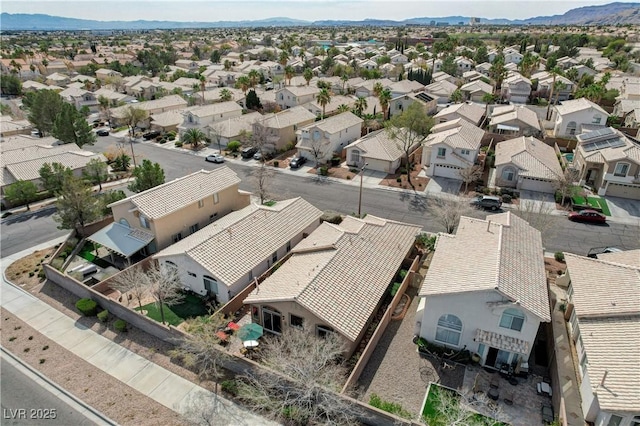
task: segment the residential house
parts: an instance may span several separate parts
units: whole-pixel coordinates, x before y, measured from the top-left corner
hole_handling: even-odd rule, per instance
[[[523,55],[516,50],[512,48],[508,48],[503,50],[504,59],[506,64],[512,63],[517,65],[518,64],[522,61],[523,57]]]
[[[531,91],[532,84],[530,80],[518,73],[514,72],[504,79],[501,86],[501,94],[502,98],[512,103],[526,104],[528,102]]]
[[[258,112],[251,112],[246,114],[209,124],[206,128],[206,132],[212,142],[212,147],[217,148],[219,137],[219,142],[221,146],[226,146],[230,141],[242,139],[243,133],[247,135],[251,133],[253,129],[253,124],[258,121],[263,120],[266,116],[264,116]],[[273,116],[273,113],[267,116],[269,117]]]
[[[443,109],[434,116],[436,123],[442,123],[460,118],[464,119],[470,123],[479,126],[485,113],[485,107],[474,103],[466,102],[465,103],[455,104],[449,106]]]
[[[488,78],[489,74],[489,71],[492,65],[487,62],[486,62],[476,65],[475,70],[476,71],[481,74]]]
[[[93,93],[98,100],[102,96],[109,100],[109,105],[113,107],[117,106],[122,103],[128,103],[135,99],[132,96],[111,90],[105,87],[102,87],[94,92]]]
[[[423,90],[422,92],[412,93],[398,96],[392,99],[389,104],[390,117],[397,114],[400,114],[408,108],[412,104],[416,102],[423,106],[427,114],[431,115],[437,108],[437,100],[425,92]]]
[[[559,105],[554,106],[554,110],[551,121],[554,123],[553,132],[553,137],[572,137],[586,131],[605,126],[608,117],[608,113],[598,105],[584,98],[580,98],[574,100],[564,101]]]
[[[570,320],[567,325],[576,350],[571,352],[578,377],[579,394],[584,419],[591,424],[607,426],[635,426],[640,424],[640,389],[633,384],[640,382],[640,371],[636,368],[640,360],[640,256],[640,250],[631,250],[618,253],[599,254],[597,259],[566,253],[565,258],[567,267],[566,278],[569,282],[567,312],[570,312]]]
[[[515,136],[537,136],[541,133],[541,129],[537,114],[532,110],[523,105],[502,105],[494,107],[490,115],[490,120],[488,130],[493,133],[504,134]]]
[[[417,235],[421,227],[367,215],[364,219],[348,217],[339,225],[325,222],[292,249],[290,257],[255,289],[249,295],[243,302],[252,306],[252,320],[262,325],[268,333],[279,335],[287,327],[302,327],[311,333],[321,337],[329,333],[337,333],[345,342],[345,356],[349,357],[356,349],[381,306],[382,301],[406,257],[410,254]]]
[[[71,81],[69,76],[65,74],[57,72],[51,74],[46,77],[45,83],[50,86],[53,85],[62,87],[66,87]]]
[[[306,158],[311,161],[315,161],[317,156],[318,163],[327,163],[333,156],[338,155],[342,152],[343,148],[360,138],[363,120],[350,112],[344,112],[326,119],[308,125],[300,128],[296,147],[298,150],[298,155]]]
[[[246,74],[237,72],[224,70],[217,70],[208,76],[208,80],[214,84],[220,87],[234,87],[237,79]]]
[[[123,121],[128,108],[133,107],[144,110],[150,115],[173,110],[183,109],[187,107],[187,102],[180,95],[169,95],[155,100],[140,102],[129,105],[122,106],[110,109],[110,115],[113,122],[111,127],[115,127],[118,125],[127,124]],[[139,123],[143,125],[146,123]]]
[[[439,72],[435,72],[432,76],[432,82],[436,82],[447,81],[452,84],[457,85],[458,81],[458,77],[452,76],[442,71],[437,71]]]
[[[180,59],[175,62],[176,66],[187,71],[187,72],[194,73],[198,71],[200,66],[200,64],[196,61],[191,60],[187,59]]]
[[[276,101],[280,107],[283,110],[302,105],[315,101],[317,96],[320,92],[319,87],[305,86],[288,86],[276,91]]]
[[[394,98],[412,93],[416,93],[424,90],[425,86],[420,83],[416,81],[408,80],[401,80],[390,84],[389,88],[391,92],[392,98]]]
[[[347,165],[360,168],[366,164],[367,170],[373,170],[393,174],[400,166],[405,158],[405,154],[401,142],[391,137],[387,131],[384,129],[372,132],[362,137],[345,147]],[[412,153],[419,147],[419,141],[415,145],[410,147],[409,151]]]
[[[325,117],[338,113],[341,106],[345,105],[351,108],[354,106],[355,100],[354,98],[349,96],[335,95],[330,98],[330,102],[325,105],[324,107],[317,102],[317,99],[311,102],[307,103],[303,105],[306,109],[313,113],[318,117],[322,116],[324,110]]]
[[[157,130],[161,132],[161,133],[174,132],[178,133],[178,126],[182,124],[184,120],[184,110],[180,109],[181,110],[172,110],[158,113],[150,115],[149,125],[150,129]]]
[[[301,197],[277,202],[272,206],[252,204],[233,212],[160,252],[154,256],[160,264],[177,268],[181,279],[182,285],[201,295],[215,296],[219,303],[225,303],[247,287],[253,281],[284,257],[304,238],[311,234],[319,225],[322,212]]]
[[[49,90],[62,91],[63,89],[62,87],[46,85],[37,81],[28,80],[22,83],[22,89],[23,93],[34,92],[41,90]]]
[[[579,174],[580,185],[588,185],[594,188],[598,195],[633,199],[640,200],[640,142],[628,136],[613,128],[610,127],[578,135],[578,141],[574,153],[573,163]]]
[[[488,368],[499,369],[509,366],[516,370],[529,360],[541,322],[550,322],[550,311],[541,235],[539,231],[511,212],[491,215],[486,221],[462,216],[455,234],[439,234],[434,255],[419,292],[420,300],[417,309],[416,334],[430,342],[455,350],[466,349],[480,357],[480,365]]]
[[[210,170],[201,170],[133,195],[109,205],[113,214],[114,222],[88,238],[113,252],[128,259],[139,251],[146,255],[155,253],[185,238],[230,213],[248,206],[250,194],[239,190],[240,180],[234,171],[225,166]]]
[[[365,60],[361,60],[358,64],[358,68],[361,69],[365,70],[370,71],[378,69],[378,64],[375,60],[371,59],[363,59]]]
[[[635,99],[630,99],[622,98],[618,97],[615,102],[612,114],[613,115],[618,117],[624,122],[628,114],[635,110],[637,107],[638,109],[639,101]],[[625,126],[628,127],[634,127],[632,126]]]
[[[423,143],[423,149],[421,163],[425,169],[428,176],[449,178],[461,180],[460,171],[474,165],[477,159],[484,131],[462,118],[458,118],[434,126],[430,134]]]
[[[577,80],[579,80],[586,75],[587,76],[595,77],[597,73],[598,72],[584,65],[580,64],[579,65],[575,65],[570,68],[576,69],[577,73]]]
[[[230,91],[231,97],[231,101],[242,103],[244,103],[245,94],[240,89],[236,89],[231,87],[227,88],[216,87],[211,89],[204,92],[200,91],[195,91],[192,96],[195,101],[195,105],[202,105],[202,100],[204,96],[204,104],[209,104],[223,102],[222,96],[223,96],[222,90]]]
[[[553,86],[562,84],[559,90],[557,88],[553,90],[553,99],[550,100],[554,102],[557,100],[562,101],[568,100],[573,93],[575,84],[572,81],[565,77],[560,75],[554,76],[545,71],[544,71],[531,75],[531,79],[537,79],[538,83],[537,90],[540,96],[545,97],[550,97]]]
[[[467,71],[462,74],[462,78],[465,83],[473,82],[474,81],[481,80],[487,78],[482,74],[476,70],[470,70],[472,71]]]
[[[460,87],[460,90],[465,100],[469,101],[478,102],[483,102],[483,98],[487,95],[493,95],[493,86],[481,80],[477,80],[465,84]]]
[[[455,85],[447,80],[442,80],[437,82],[432,83],[426,86],[424,92],[437,101],[437,104],[449,104],[452,93],[459,88]]]
[[[123,77],[121,73],[107,68],[100,68],[95,71],[96,78],[104,84],[106,82],[117,78],[121,78]]]
[[[72,87],[68,87],[59,93],[59,94],[64,100],[73,105],[76,109],[80,110],[84,107],[86,107],[92,112],[97,112],[99,108],[99,103],[97,97],[93,92],[83,89],[76,88]]]
[[[184,120],[182,124],[177,127],[181,135],[190,128],[197,128],[204,131],[208,125],[231,118],[242,116],[242,107],[233,101],[224,102],[189,108],[184,112]]]
[[[302,106],[297,106],[262,118],[259,122],[254,123],[254,134],[256,131],[255,126],[260,125],[266,127],[268,140],[263,148],[268,152],[274,152],[286,148],[289,144],[294,145],[297,139],[296,133],[301,128],[315,121],[316,115],[310,112]]]
[[[401,65],[405,64],[409,62],[407,56],[401,53],[396,53],[389,57],[392,65]]]
[[[0,118],[0,138],[6,138],[11,136],[22,135],[30,135],[33,128],[33,126],[27,119],[21,120],[14,120],[11,116],[3,115]]]
[[[474,62],[466,57],[459,56],[454,59],[454,62],[457,66],[457,75],[461,75],[466,72],[472,70],[474,66]]]
[[[370,96],[374,96],[374,91],[373,89],[376,83],[380,83],[384,88],[390,88],[393,83],[391,80],[384,78],[386,79],[376,79],[366,80],[355,88],[355,93],[356,97],[363,97],[365,98]]]
[[[624,126],[627,127],[637,128],[640,127],[640,107],[636,107],[638,108],[635,108],[625,116],[624,121]]]
[[[553,147],[533,137],[522,136],[517,138],[496,143],[495,150],[496,184],[501,187],[506,187],[552,194],[556,191],[555,182],[563,176],[563,172]]]

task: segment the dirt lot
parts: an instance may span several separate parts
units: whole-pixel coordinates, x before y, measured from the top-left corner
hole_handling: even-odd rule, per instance
[[[54,253],[55,249],[54,247],[38,251],[37,251],[11,264],[6,270],[6,275],[7,279],[17,285],[29,290],[40,284],[43,280],[42,275],[43,273],[41,263],[46,260]]]
[[[388,174],[379,184],[392,187],[399,188],[411,189],[411,186],[408,182],[407,175],[405,174],[395,173],[397,174]],[[429,182],[429,178],[425,177],[418,177],[419,172],[420,174],[421,169],[420,165],[416,164],[411,172],[411,182],[417,190],[424,190]],[[397,179],[400,178],[400,181]]]

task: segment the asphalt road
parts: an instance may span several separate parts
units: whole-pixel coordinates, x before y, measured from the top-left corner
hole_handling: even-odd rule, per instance
[[[52,206],[47,208],[42,209],[10,216],[2,220],[0,227],[0,254],[3,258],[8,255],[16,253],[34,246],[51,240],[69,233],[69,230],[61,230],[57,229],[57,223],[52,219],[56,208]]]
[[[561,216],[551,216],[543,220],[551,224],[550,231],[544,234],[544,245],[547,252],[564,251],[585,255],[591,247],[611,246],[627,249],[640,248],[640,227],[615,223],[599,226],[574,223]],[[300,171],[301,177],[289,174],[275,173],[268,189],[275,200],[301,196],[321,210],[331,210],[345,214],[357,212],[359,191],[357,187],[319,179],[309,179]],[[420,195],[409,195],[400,192],[381,189],[363,188],[362,212],[386,218],[421,225],[425,231],[438,232],[444,230],[429,213],[430,198]],[[35,215],[27,219],[2,222],[2,256],[10,254],[35,244],[61,235],[48,214],[43,217]],[[151,144],[133,143],[138,162],[145,158],[161,164],[167,181],[201,169],[210,169],[222,166],[205,162],[201,156],[161,148]],[[255,168],[240,164],[228,162],[227,166],[236,171],[241,179],[240,189],[254,192],[256,188],[250,177]],[[118,141],[112,136],[98,138],[97,144],[84,148],[97,152],[104,152]],[[487,213],[474,210],[471,215],[481,218],[486,217]]]
[[[1,362],[1,400],[2,416],[0,421],[1,425],[59,425],[63,426],[76,425],[93,425],[94,423],[62,401],[39,384],[21,372],[3,358]]]

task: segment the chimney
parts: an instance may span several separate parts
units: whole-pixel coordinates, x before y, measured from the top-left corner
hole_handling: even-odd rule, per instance
[[[487,232],[491,231],[490,230],[491,222],[491,220],[487,220]]]

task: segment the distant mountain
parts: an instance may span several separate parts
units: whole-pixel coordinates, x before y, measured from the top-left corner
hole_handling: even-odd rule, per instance
[[[380,19],[366,19],[357,21],[347,20],[327,20],[309,21],[280,17],[269,18],[261,20],[247,21],[188,22],[139,20],[133,21],[100,21],[79,19],[37,14],[17,14],[1,13],[0,18],[0,28],[5,31],[30,30],[131,30],[158,29],[256,27],[319,26],[391,26],[412,25],[449,24],[454,25],[459,23],[468,24],[471,18],[462,16],[434,17],[418,17],[399,21]],[[588,6],[569,10],[564,15],[542,16],[521,20],[495,19],[480,18],[480,24],[507,25],[576,25],[619,24],[640,24],[640,3],[622,3],[618,2],[597,6]]]

